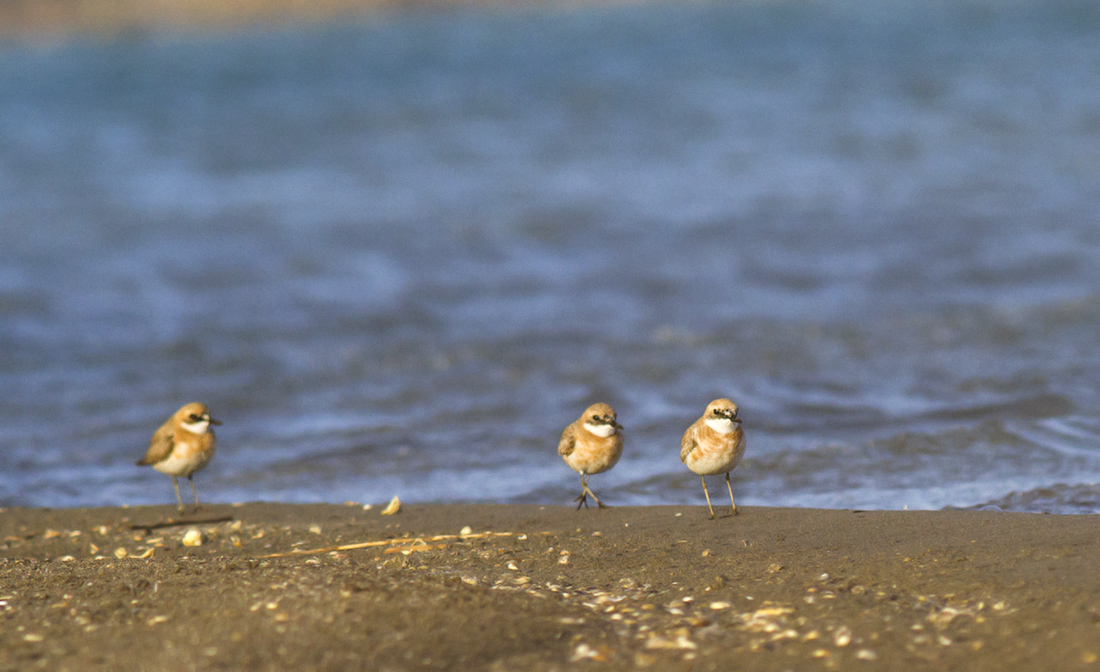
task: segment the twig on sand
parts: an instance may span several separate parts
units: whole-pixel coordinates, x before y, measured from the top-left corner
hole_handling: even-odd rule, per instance
[[[407,550],[429,550],[429,548],[441,548],[447,544],[439,544],[422,549],[417,547],[427,546],[429,542],[476,539],[493,537],[514,536],[513,532],[483,532],[485,533],[436,535],[428,538],[399,538],[366,542],[314,549],[298,549],[288,552],[258,556],[259,559],[279,558],[303,555],[311,555],[384,546],[394,546],[405,545],[404,548],[387,549],[386,553]]]

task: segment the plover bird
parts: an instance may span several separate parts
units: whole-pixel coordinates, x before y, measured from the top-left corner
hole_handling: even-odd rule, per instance
[[[207,465],[214,456],[216,448],[216,437],[210,426],[222,424],[211,417],[207,405],[195,402],[184,405],[155,432],[145,456],[137,462],[138,466],[152,466],[156,471],[172,476],[179,510],[184,511],[178,483],[178,477],[188,477],[196,510],[199,504],[192,476]]]
[[[686,430],[682,438],[680,459],[689,469],[701,477],[711,518],[715,518],[705,480],[706,475],[724,474],[730,495],[733,515],[737,515],[737,509],[733,496],[729,473],[741,460],[745,451],[745,440],[737,405],[727,398],[713,400],[707,407],[705,413]]]
[[[623,448],[622,426],[617,423],[616,413],[612,407],[602,402],[589,406],[578,419],[565,428],[559,444],[558,451],[568,466],[580,474],[582,493],[576,498],[578,510],[582,505],[587,508],[587,497],[591,496],[601,509],[606,506],[591,490],[588,485],[588,476],[609,470],[617,463],[621,456]]]

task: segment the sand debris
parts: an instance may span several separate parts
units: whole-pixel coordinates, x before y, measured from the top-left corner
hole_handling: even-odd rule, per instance
[[[940,630],[947,628],[956,618],[964,616],[977,619],[980,611],[986,606],[980,602],[974,605],[954,606],[951,605],[945,606],[929,614],[926,619],[930,623]],[[1001,608],[1004,611],[1004,603],[1000,602]]]
[[[575,648],[570,658],[570,662],[575,662],[587,659],[599,662],[604,662],[608,660],[607,651],[604,647],[593,647],[581,641]]]
[[[846,626],[839,626],[834,633],[834,642],[837,647],[846,647],[851,643],[853,634],[851,629]]]
[[[440,535],[412,540],[406,538],[390,539],[364,542],[314,549],[296,549],[292,551],[283,553],[276,553],[260,556],[259,559],[290,557],[301,555],[320,554],[385,546],[403,546],[399,549],[384,552],[397,552],[401,550],[429,550],[425,548],[415,549],[413,547],[419,545],[427,545],[431,542],[480,539],[487,538],[514,536],[513,532],[486,532],[477,534],[461,535]],[[436,544],[431,548],[442,548],[448,544]]]
[[[398,496],[395,495],[386,507],[381,511],[381,515],[387,516],[397,514],[401,509],[401,502]]]
[[[682,628],[672,632],[669,636],[653,633],[646,639],[645,648],[649,650],[694,650],[698,648],[696,643],[689,639],[687,628]]]
[[[778,622],[783,617],[794,612],[793,608],[785,607],[765,607],[754,612],[750,612],[736,615],[743,621],[745,630],[752,632],[758,632],[773,633],[782,629]]]
[[[197,528],[192,527],[185,532],[182,538],[182,544],[187,547],[197,547],[202,545],[205,539],[202,531]]]
[[[416,540],[420,543],[415,543],[407,546],[399,547],[395,547],[383,550],[384,554],[400,553],[403,555],[409,555],[415,552],[422,552],[444,548],[448,545],[446,544],[428,544],[421,540]]]
[[[130,524],[126,527],[131,530],[150,533],[156,530],[172,527],[181,527],[191,525],[214,525],[226,522],[230,522],[234,521],[234,516],[218,516],[210,518],[185,518],[175,519],[171,518],[164,521],[150,524]],[[95,529],[101,535],[105,536],[109,531],[106,526],[101,526]]]

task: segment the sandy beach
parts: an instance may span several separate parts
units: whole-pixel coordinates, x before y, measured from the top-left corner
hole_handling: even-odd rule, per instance
[[[490,670],[625,669],[861,670],[866,669],[1009,670],[1094,669],[1100,656],[1100,517],[966,511],[910,512],[743,508],[740,516],[710,520],[702,507],[666,506],[577,511],[559,506],[459,505],[407,506],[397,515],[381,516],[381,506],[256,504],[211,505],[178,521],[174,508],[10,509],[0,512],[0,669]]]

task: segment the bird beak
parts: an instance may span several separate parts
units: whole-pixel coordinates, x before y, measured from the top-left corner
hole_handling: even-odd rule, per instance
[[[623,426],[616,421],[613,420],[612,423],[613,427],[614,427],[619,430],[623,430],[624,428]]]
[[[209,418],[209,423],[213,425],[222,425],[222,422],[212,418]]]

